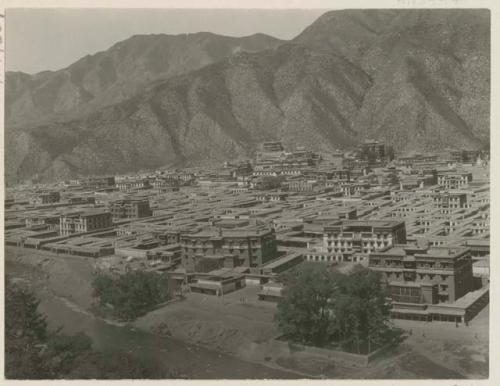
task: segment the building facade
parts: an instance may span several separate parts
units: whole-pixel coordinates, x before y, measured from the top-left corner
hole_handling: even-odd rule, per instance
[[[150,208],[149,199],[135,199],[129,198],[115,201],[110,204],[110,209],[112,217],[115,220],[133,218],[139,218],[148,217],[152,216],[152,212]]]
[[[106,176],[102,177],[90,177],[80,180],[80,184],[84,189],[95,190],[114,188],[115,186],[115,177],[113,176]]]
[[[369,268],[380,273],[382,281],[387,288],[392,302],[392,316],[422,320],[444,319],[440,316],[444,311],[440,308],[438,317],[434,318],[431,305],[445,303],[449,304],[453,303],[474,289],[471,254],[469,248],[459,247],[422,247],[411,245],[400,245],[381,251],[375,251],[369,255]]]
[[[77,233],[81,233],[90,232],[95,230],[104,229],[112,227],[112,216],[110,212],[100,211],[88,211],[86,212],[76,212],[65,214],[60,217],[60,235],[65,236]]]
[[[406,242],[406,234],[405,223],[401,221],[361,220],[345,220],[324,227],[323,242],[323,247],[326,252],[342,253],[345,252],[355,252],[368,253],[386,248],[389,246]]]
[[[393,245],[401,243],[406,243],[406,232],[405,223],[401,221],[361,220],[341,220],[323,227],[322,245],[318,248],[311,248],[306,255],[306,260],[310,261],[327,262],[341,261],[356,262],[365,261],[370,253],[376,251],[385,249]]]
[[[377,141],[373,140],[367,140],[361,144],[359,148],[360,156],[361,159],[369,162],[370,163],[376,162],[389,161],[394,158],[393,148],[389,146],[382,142]]]
[[[116,183],[116,187],[121,191],[129,191],[139,189],[149,189],[152,187],[148,178],[139,178],[137,179],[127,179],[117,182]]]
[[[452,192],[447,191],[443,192],[438,192],[433,195],[433,203],[435,207],[442,209],[457,209],[464,208],[467,203],[467,194],[464,192]]]
[[[437,177],[437,184],[445,189],[449,190],[456,189],[460,189],[468,185],[472,180],[472,173],[468,172],[457,172],[449,171],[451,172],[446,171],[438,172]]]
[[[183,266],[189,270],[193,270],[196,263],[200,258],[215,256],[236,256],[239,261],[241,266],[253,267],[257,267],[270,260],[277,257],[277,244],[274,230],[254,228],[246,230],[240,229],[236,230],[220,229],[217,231],[203,231],[198,233],[188,234],[183,234],[179,237],[183,255]]]
[[[57,191],[51,191],[49,192],[40,192],[37,196],[33,198],[32,203],[35,204],[47,204],[58,203],[60,200],[60,193]]]

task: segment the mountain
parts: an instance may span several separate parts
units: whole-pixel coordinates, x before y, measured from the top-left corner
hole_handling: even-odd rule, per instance
[[[447,147],[483,147],[489,145],[490,75],[490,14],[488,10],[441,10],[352,10],[330,12],[322,16],[295,39],[297,43],[342,55],[369,74],[372,80],[372,86],[364,96],[363,104],[351,126],[363,138],[380,138],[403,150],[412,149],[435,151]]]
[[[374,45],[380,35],[390,30],[389,25],[404,11],[398,10],[383,10],[370,9],[366,10],[343,10],[327,12],[320,17],[293,40],[294,43],[304,45],[314,49],[327,50],[331,52],[344,57],[356,64],[361,64],[362,59],[368,48]]]
[[[240,51],[256,52],[279,45],[283,41],[267,35],[257,34],[241,38],[224,36],[204,32],[200,33],[177,35],[137,35],[116,44],[106,51],[86,56],[64,69],[57,71],[46,71],[33,75],[17,72],[6,72],[6,121],[9,126],[22,126],[38,124],[82,116],[103,107],[120,102],[134,95],[150,82],[198,69]]]
[[[101,110],[82,119],[32,128],[12,137],[7,142],[7,149],[20,149],[8,157],[7,170],[16,170],[19,175],[28,175],[35,169],[45,178],[59,178],[71,175],[115,171],[122,172],[171,164],[197,164],[207,160],[216,161],[250,155],[259,142],[272,138],[281,138],[289,147],[298,144],[327,150],[334,146],[349,146],[355,144],[355,134],[350,125],[370,84],[368,75],[341,57],[315,51],[302,46],[288,44],[259,53],[241,53],[196,71],[158,82],[143,92],[124,102]],[[29,147],[35,150],[28,153]]]
[[[183,71],[180,64],[171,74],[168,65],[159,65],[154,78],[131,76],[131,81],[115,81],[94,99],[66,109],[63,114],[46,115],[43,124],[19,124],[14,128],[12,122],[26,122],[29,109],[11,110],[11,122],[6,133],[6,178],[15,181],[38,174],[42,178],[51,179],[95,173],[122,172],[168,165],[203,164],[252,155],[259,141],[281,139],[289,146],[302,145],[319,150],[350,147],[367,138],[376,138],[394,145],[398,151],[417,150],[441,150],[447,147],[483,148],[489,146],[490,72],[490,15],[488,10],[346,10],[327,12],[293,40],[262,50],[234,50],[219,60],[205,66],[195,59],[192,71]],[[129,74],[134,74],[135,64],[144,69],[143,55],[131,53],[126,67]],[[81,65],[83,73],[94,73],[96,65]],[[123,41],[98,56],[109,57]],[[51,93],[40,91],[40,99],[51,100]],[[18,87],[8,78],[7,91]],[[85,106],[80,115],[73,112],[75,106]],[[115,90],[126,90],[122,95]]]

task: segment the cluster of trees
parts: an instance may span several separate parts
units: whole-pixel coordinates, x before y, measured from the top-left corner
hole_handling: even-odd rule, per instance
[[[44,316],[38,310],[39,302],[31,292],[18,287],[7,279],[5,295],[5,378],[11,379],[159,379],[173,376],[157,363],[148,362],[127,353],[109,353],[103,354],[92,349],[92,343],[90,338],[84,334],[68,335],[61,333],[60,329],[55,331],[49,330]]]
[[[166,275],[153,272],[138,271],[130,271],[122,275],[117,276],[113,276],[106,274],[97,274],[92,283],[94,297],[96,297],[101,308],[109,311],[113,317],[127,321],[132,320],[146,313],[152,309],[157,305],[170,299],[172,292],[169,287],[169,281]]]
[[[285,287],[283,299],[278,303],[277,322],[284,335],[290,340],[321,347],[338,346],[347,351],[362,354],[371,352],[385,343],[399,339],[400,331],[389,322],[389,307],[385,290],[381,287],[378,274],[370,270],[359,267],[349,274],[343,274],[316,263],[305,263],[298,269],[283,275],[282,280]]]
[[[281,188],[282,184],[285,180],[286,179],[282,176],[263,176],[259,178],[256,188],[259,190],[269,190],[274,189]]]

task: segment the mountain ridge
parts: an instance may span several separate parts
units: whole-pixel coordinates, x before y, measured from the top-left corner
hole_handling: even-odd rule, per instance
[[[163,34],[134,35],[127,39],[113,44],[109,49],[85,56],[65,68],[55,71],[43,71],[32,75],[20,72],[6,72],[6,122],[10,127],[33,125],[64,119],[69,119],[92,112],[102,107],[119,102],[132,96],[152,81],[191,71],[220,60],[238,50],[259,51],[279,44],[283,41],[265,34],[257,34],[241,37],[224,36],[208,32],[172,35]]]
[[[365,138],[379,138],[401,150],[438,150],[461,147],[482,148],[489,146],[489,12],[484,10],[465,10],[449,13],[412,10],[349,10],[333,11],[323,15],[294,39],[251,52],[238,50],[216,61],[192,70],[158,78],[145,83],[129,97],[75,117],[7,130],[6,168],[8,177],[15,181],[38,174],[43,180],[96,173],[124,172],[167,165],[190,165],[251,156],[260,141],[274,138],[283,140],[288,147],[298,144],[323,151],[354,146]],[[342,29],[341,33],[332,36],[332,29]],[[342,23],[331,25],[332,20],[342,19]]]

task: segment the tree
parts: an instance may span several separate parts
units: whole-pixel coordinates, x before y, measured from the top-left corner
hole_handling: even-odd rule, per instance
[[[335,304],[335,314],[340,320],[340,325],[344,326],[342,333],[344,339],[342,343],[351,349],[355,347],[357,352],[365,351],[370,352],[374,345],[379,345],[383,340],[389,328],[388,320],[389,318],[389,305],[387,301],[387,295],[381,286],[379,276],[377,273],[367,269],[358,269],[352,274],[342,276],[338,283],[338,300]]]
[[[41,379],[45,373],[41,361],[39,360],[41,347],[47,337],[47,325],[45,319],[37,310],[39,302],[30,292],[17,288],[7,279],[5,283],[5,377],[11,379]]]
[[[91,348],[91,341],[86,335],[82,334],[71,336],[60,334],[60,331],[52,332],[48,330],[45,318],[38,310],[39,302],[31,292],[16,286],[10,280],[6,280],[5,307],[5,374],[8,379],[46,379],[59,378],[66,373],[67,369],[71,367],[78,356]]]
[[[278,304],[277,322],[280,328],[287,337],[303,342],[321,346],[330,340],[333,326],[331,300],[334,296],[336,290],[335,279],[335,274],[319,264],[305,263],[299,270],[295,270],[282,278],[285,288],[283,299]]]
[[[284,182],[284,177],[282,176],[263,176],[258,179],[257,188],[257,189],[262,190],[269,190],[276,189],[281,187],[283,182]]]
[[[60,329],[55,331],[48,331],[44,316],[37,310],[39,302],[31,292],[18,287],[7,279],[5,295],[5,375],[7,379],[154,379],[171,378],[174,374],[168,369],[162,368],[156,360],[138,358],[128,353],[115,352],[103,354],[92,349],[92,343],[89,337],[82,332],[71,336],[60,333]]]
[[[5,334],[9,337],[20,337],[32,339],[36,341],[42,341],[46,338],[47,332],[47,324],[44,316],[37,311],[40,302],[35,298],[33,294],[28,291],[16,287],[8,280],[6,281],[5,304],[5,312],[7,317],[5,319]]]
[[[380,283],[378,274],[360,266],[354,268],[350,274],[343,274],[331,270],[320,264],[303,265],[301,269],[286,275],[282,279],[285,286],[284,297],[278,304],[277,322],[282,332],[290,339],[304,343],[320,346],[325,346],[334,343],[340,344],[345,350],[360,353],[369,353],[392,339],[398,332],[389,322],[389,305],[386,299],[386,294]]]
[[[166,276],[152,272],[138,271],[127,272],[126,274],[115,277],[104,274],[100,274],[95,277],[92,284],[94,290],[93,295],[98,298],[99,305],[102,307],[108,307],[113,315],[122,320],[131,320],[147,312],[160,303],[170,298],[170,292],[168,286],[168,280]]]

